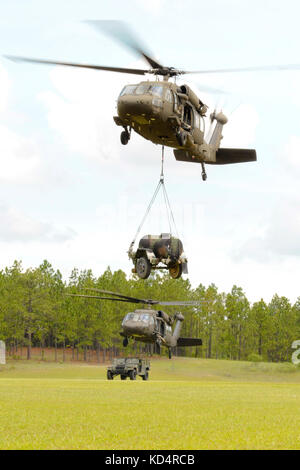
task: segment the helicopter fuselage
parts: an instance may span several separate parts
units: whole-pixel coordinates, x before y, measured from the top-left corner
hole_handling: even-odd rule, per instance
[[[176,346],[177,341],[181,328],[176,327],[177,323],[180,323],[180,327],[183,320],[184,319],[182,315],[178,314],[178,321],[175,325],[174,333],[172,329],[173,318],[164,312],[150,309],[139,309],[129,313],[124,318],[122,322],[122,330],[121,335],[127,339],[131,338],[137,341],[148,343],[156,343],[170,348]]]
[[[143,81],[138,84],[125,86],[119,96],[117,104],[118,116],[114,117],[115,123],[125,129],[132,129],[145,138],[156,144],[164,145],[176,149],[187,150],[192,154],[199,157],[204,161],[210,158],[209,146],[204,141],[205,124],[204,117],[207,108],[190,88],[186,85],[178,86],[174,83],[167,81]]]

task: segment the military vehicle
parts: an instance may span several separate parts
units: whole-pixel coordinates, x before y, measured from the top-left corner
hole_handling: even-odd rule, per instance
[[[129,257],[133,262],[135,267],[133,268],[132,272],[136,273],[141,279],[145,279],[149,277],[152,269],[168,269],[171,277],[177,279],[181,277],[182,273],[188,274],[187,263],[187,259],[183,251],[183,245],[180,239],[174,237],[169,233],[163,233],[160,235],[146,235],[140,240],[137,251],[129,250]]]
[[[136,380],[137,375],[141,376],[143,380],[148,380],[149,376],[150,364],[149,360],[145,359],[137,358],[117,358],[119,359],[114,359],[112,365],[107,368],[107,380],[113,380],[115,376],[120,375],[121,380],[126,380],[128,376],[132,380]]]
[[[124,23],[117,21],[88,21],[92,26],[118,40],[148,62],[151,68],[145,69],[104,66],[10,56],[5,56],[12,60],[54,65],[68,66],[138,75],[145,75],[150,74],[155,76],[155,80],[145,81],[124,86],[118,98],[117,105],[117,114],[114,118],[115,124],[123,128],[121,135],[121,142],[124,146],[129,142],[132,130],[153,143],[168,146],[174,149],[175,158],[179,161],[200,163],[202,167],[202,179],[206,181],[207,177],[204,164],[220,165],[256,161],[256,150],[249,149],[220,148],[223,127],[227,122],[227,117],[221,112],[212,112],[209,118],[214,128],[208,141],[205,135],[205,119],[208,108],[189,86],[185,84],[181,85],[168,80],[179,76],[189,74],[196,74],[285,70],[300,69],[300,64],[250,67],[213,70],[187,71],[163,65],[152,57],[135,37]],[[163,80],[159,81],[160,76]]]
[[[146,343],[151,343],[156,345],[156,349],[160,352],[161,346],[167,347],[170,360],[172,356],[172,351],[176,346],[183,347],[201,346],[203,341],[199,338],[181,337],[180,334],[184,317],[180,312],[176,313],[172,316],[161,310],[155,310],[150,307],[155,305],[172,306],[199,307],[200,301],[159,301],[151,299],[141,299],[101,289],[89,288],[89,289],[102,295],[70,294],[66,295],[77,297],[88,298],[98,300],[105,300],[132,303],[149,306],[146,308],[138,309],[133,312],[127,313],[122,322],[122,330],[120,334],[123,338],[123,346],[127,347],[129,339]]]

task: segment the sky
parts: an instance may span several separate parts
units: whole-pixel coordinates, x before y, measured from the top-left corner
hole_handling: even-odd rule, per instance
[[[127,251],[159,179],[161,148],[134,134],[126,147],[120,144],[120,129],[113,122],[118,95],[125,84],[140,82],[138,76],[60,67],[16,63],[5,59],[4,54],[125,67],[145,67],[146,63],[118,43],[91,28],[85,20],[117,19],[126,22],[156,58],[163,64],[189,70],[199,70],[264,65],[300,63],[299,51],[300,35],[298,24],[300,5],[298,1],[238,0],[183,1],[157,0],[148,1],[50,0],[0,0],[0,269],[12,265],[15,259],[23,261],[24,268],[35,267],[46,259],[67,278],[75,266],[79,269],[91,268],[97,277],[109,266],[114,270],[123,269],[129,276],[132,268]],[[300,197],[299,193],[300,163],[300,104],[299,71],[186,75],[179,83],[187,83],[210,108],[221,109],[230,118],[223,130],[222,147],[256,148],[258,162],[217,167],[207,166],[208,180],[202,181],[200,164],[176,162],[171,148],[165,150],[165,180],[178,231],[189,261],[189,278],[193,286],[214,284],[227,293],[234,284],[241,286],[251,302],[264,298],[268,302],[276,292],[294,301],[300,294],[299,278],[300,258]],[[168,232],[162,197],[158,199],[140,234]],[[205,85],[224,90],[224,94],[207,94]]]

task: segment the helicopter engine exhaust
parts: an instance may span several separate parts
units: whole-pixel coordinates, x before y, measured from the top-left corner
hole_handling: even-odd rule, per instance
[[[174,318],[176,321],[175,327],[174,330],[172,337],[172,341],[174,342],[174,346],[176,346],[178,338],[180,337],[180,334],[184,317],[181,313],[177,313],[174,317]]]

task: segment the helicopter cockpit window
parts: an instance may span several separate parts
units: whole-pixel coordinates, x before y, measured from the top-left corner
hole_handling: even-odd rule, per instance
[[[178,107],[178,98],[176,93],[174,92],[172,92],[174,101],[174,111],[177,111]]]
[[[173,97],[171,92],[168,88],[166,91],[165,97],[166,101],[167,101],[172,104],[173,104]]]
[[[150,94],[160,97],[162,97],[163,93],[163,86],[159,85],[153,85],[155,86],[151,86],[150,92],[152,93]]]
[[[124,87],[120,94],[120,97],[126,95],[132,95],[134,94],[137,87],[137,85],[128,85]]]
[[[146,94],[148,91],[150,87],[150,85],[146,84],[142,84],[138,85],[135,91],[135,94],[139,95]]]
[[[200,129],[200,117],[198,113],[199,112],[194,112],[194,127],[198,129]]]
[[[189,105],[185,105],[184,108],[184,114],[183,119],[184,121],[188,126],[192,126],[192,110],[190,106]]]
[[[131,321],[139,321],[139,315],[135,313],[128,313],[124,318],[122,324],[123,324],[128,321],[130,320]]]
[[[154,323],[154,319],[153,319],[152,315],[147,314],[143,314],[140,316],[140,320],[147,324],[152,324]]]

